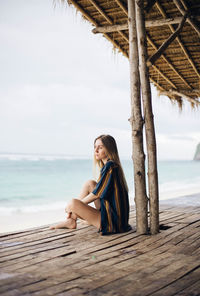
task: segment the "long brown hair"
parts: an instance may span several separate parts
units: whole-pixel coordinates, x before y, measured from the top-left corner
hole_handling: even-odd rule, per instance
[[[128,188],[124,173],[122,167],[119,156],[116,142],[114,138],[112,136],[108,135],[101,135],[95,139],[94,142],[94,146],[98,139],[100,139],[105,147],[109,159],[111,160],[118,166],[119,170],[119,176],[121,185],[128,191]],[[96,160],[95,156],[94,159],[94,163],[95,167],[97,164],[100,170],[104,165],[104,163],[100,160]]]

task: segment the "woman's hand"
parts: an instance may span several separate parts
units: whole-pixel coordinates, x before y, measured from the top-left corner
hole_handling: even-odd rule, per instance
[[[72,212],[70,211],[69,210],[68,204],[65,209],[65,211],[67,214],[67,219],[70,218],[71,218],[71,216]]]
[[[71,214],[73,213],[69,212],[69,214],[67,211],[67,216],[66,217],[67,219],[71,218]]]

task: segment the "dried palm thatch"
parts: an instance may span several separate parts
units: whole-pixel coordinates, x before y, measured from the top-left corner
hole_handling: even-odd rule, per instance
[[[196,106],[200,104],[199,100],[200,94],[200,0],[145,0],[145,13],[147,40],[148,59],[147,64],[149,68],[149,73],[151,81],[159,91],[159,93],[167,96],[171,99],[177,101],[180,107],[184,99],[190,102],[192,106]],[[126,57],[129,57],[128,11],[127,4],[127,0],[68,0],[68,3],[73,5],[82,15],[86,19],[94,26],[93,33],[101,33],[112,43],[114,47]]]

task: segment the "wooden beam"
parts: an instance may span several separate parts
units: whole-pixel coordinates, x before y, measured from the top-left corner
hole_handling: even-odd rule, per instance
[[[181,0],[173,0],[175,4],[181,13],[183,15],[184,15],[186,11],[190,12],[188,11],[190,10],[185,10],[185,8],[180,1]],[[199,28],[192,19],[191,17],[188,17],[188,21],[189,23],[194,29],[197,33],[200,38],[200,30]],[[182,1],[184,4],[186,3],[182,0]]]
[[[174,95],[179,96],[185,99],[189,102],[196,105],[196,106],[200,105],[200,101],[199,101],[196,99],[192,98],[185,94],[176,90],[170,90],[168,91],[161,91],[160,94],[163,95],[169,96],[169,97]]]
[[[174,83],[164,74],[163,75],[162,71],[158,70],[160,69],[154,65],[152,65],[153,69],[157,71],[155,72],[158,72],[171,86],[172,87],[176,89],[176,87]]]
[[[115,0],[115,1],[118,5],[123,11],[126,15],[127,17],[128,15],[128,11],[124,4],[119,0]]]
[[[96,21],[86,13],[82,7],[78,4],[77,3],[76,1],[72,0],[70,0],[70,3],[73,4],[74,7],[81,12],[84,17],[94,25],[96,26],[98,25]]]
[[[93,29],[92,31],[94,34],[101,33],[108,33],[115,32],[119,31],[128,30],[128,23],[126,23],[124,24],[118,25],[114,25],[100,26]]]
[[[147,3],[147,4],[144,9],[146,9],[144,10],[148,13],[150,10],[154,5],[157,0],[148,0]]]
[[[91,3],[99,12],[108,22],[110,25],[113,25],[113,23],[112,19],[108,16],[107,15],[99,5],[93,0],[89,0]],[[117,32],[128,42],[129,42],[128,37],[123,32],[119,31]]]
[[[179,37],[176,37],[176,39],[178,42],[185,55],[186,56],[188,61],[191,65],[193,69],[197,75],[200,80],[200,74],[189,54],[185,47],[182,43]],[[167,18],[167,16],[164,10],[159,2],[156,2],[157,9],[158,9],[164,18]],[[173,32],[175,31],[175,30],[172,25],[169,25],[170,30]]]
[[[100,14],[111,24],[113,23],[110,17],[106,15],[106,14],[100,6],[93,0],[89,0],[91,4],[95,7]]]
[[[187,13],[184,15],[181,22],[178,27],[175,31],[175,32],[171,34],[171,35],[159,48],[156,53],[149,58],[147,62],[147,65],[150,66],[154,64],[155,62],[162,54],[170,44],[171,44],[181,31],[185,23],[187,17]]]
[[[158,25],[169,25],[172,32],[176,32],[175,31],[172,26],[171,23],[180,23],[180,20],[182,20],[182,17],[174,18],[167,18],[166,14],[165,13],[159,3],[156,3],[157,6],[164,18],[164,19],[159,20],[160,24]],[[112,42],[116,48],[117,47],[127,58],[129,56],[128,55],[118,44],[114,43],[114,41],[105,33],[104,27],[99,27],[97,26],[94,30],[102,29],[102,32],[108,40]],[[105,29],[108,29],[108,33],[116,31],[116,30],[115,26],[117,26],[117,29],[121,29],[120,26],[123,26],[124,30],[126,25],[126,29],[128,29],[128,24],[126,23],[127,24],[118,25],[105,26]],[[188,59],[196,73],[200,76],[193,62],[188,55],[186,50],[180,41],[180,40],[177,36],[177,39],[182,49],[187,56]],[[173,88],[177,88],[176,87],[168,77],[161,72],[156,66],[152,66]],[[165,60],[169,65],[177,74],[188,87],[190,87],[188,83],[185,80],[177,71],[171,63],[170,63],[163,54],[163,57]],[[126,8],[121,2],[122,1],[115,0],[120,7],[123,6],[123,10],[126,15],[128,15],[128,12]],[[151,20],[153,21],[147,21],[148,26],[153,26],[153,22],[156,26],[156,20]],[[200,20],[200,16],[196,18]]]
[[[81,12],[84,17],[93,24],[93,25],[98,26],[98,23],[84,11],[82,7],[73,0],[70,0],[70,3],[73,4],[76,9]],[[117,42],[116,42],[105,33],[104,35],[106,39],[110,41],[113,44],[114,48],[118,48],[127,58],[128,56],[128,54],[121,48]]]
[[[98,33],[113,32],[124,29],[124,30],[128,30],[128,23],[124,23],[126,24],[118,25],[110,25],[101,27],[97,27],[92,30],[94,34],[95,33]],[[182,17],[177,17],[179,18],[167,18],[153,21],[154,20],[148,21],[146,21],[145,26],[158,26],[157,21],[159,22],[159,25],[167,25],[170,23],[180,23],[180,22],[182,19]],[[177,71],[174,67],[167,59],[164,55],[162,55],[163,59],[167,62],[172,69],[182,80],[190,89],[190,86],[185,80]],[[176,87],[169,78],[165,75],[155,66],[152,67],[175,89]],[[150,43],[156,50],[158,49],[153,43],[147,35],[147,39]],[[125,56],[127,56],[126,53]]]
[[[192,95],[194,95],[197,94],[195,95],[200,96],[200,89],[188,89],[190,90],[186,89],[180,89],[179,87],[178,91],[181,93],[186,93]]]
[[[163,53],[161,56],[162,58],[169,66],[177,75],[184,83],[187,87],[191,89],[191,87],[184,78],[175,68],[171,62],[169,60]],[[158,50],[157,46],[154,43],[151,39],[148,34],[146,34],[147,36],[147,40],[150,45],[156,50]]]
[[[153,79],[150,77],[150,80],[154,85],[155,86],[161,91],[165,91],[165,89],[161,86]]]
[[[182,17],[173,17],[175,18],[170,18],[150,20],[146,20],[145,23],[145,27],[147,28],[151,27],[164,26],[172,24],[180,24]],[[128,23],[123,23],[125,24],[120,24],[101,26],[97,27],[92,30],[92,31],[94,34],[101,33],[108,33],[115,32],[119,31],[128,30]],[[196,20],[200,21],[200,16],[196,17]],[[187,23],[188,19],[186,19],[186,21]]]
[[[176,87],[170,79],[165,75],[154,65],[153,64],[153,68],[167,81],[173,88],[177,88]],[[121,2],[116,0],[114,0],[119,4]],[[128,15],[128,11],[126,9],[126,14]],[[110,39],[112,43],[112,39],[110,37]],[[126,53],[125,56],[127,56]],[[123,8],[125,9],[127,8]],[[180,19],[182,19],[181,17]],[[108,27],[110,27],[109,25]],[[128,27],[127,28],[128,30]]]
[[[145,26],[144,7],[144,1],[138,0],[135,1],[136,13],[136,23],[138,39],[139,66],[140,79],[142,94],[143,107],[144,113],[145,127],[146,141],[148,161],[148,181],[149,195],[150,217],[150,230],[151,234],[155,234],[159,232],[159,199],[158,180],[157,161],[156,140],[153,115],[152,106],[151,88],[150,85],[148,69],[146,62],[147,58],[147,46]]]
[[[136,228],[138,233],[145,234],[148,232],[148,211],[147,213],[148,205],[148,200],[146,192],[145,159],[144,151],[143,146],[143,124],[144,122],[142,117],[141,98],[140,86],[139,73],[139,63],[137,41],[137,36],[135,18],[135,6],[134,1],[128,0],[128,6],[129,34],[129,50],[130,72],[130,79],[131,101],[131,116],[130,120],[132,131],[132,156],[134,167],[134,183],[136,211]]]

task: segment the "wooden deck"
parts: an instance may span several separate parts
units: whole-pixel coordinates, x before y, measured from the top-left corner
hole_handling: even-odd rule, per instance
[[[134,228],[135,222],[135,213],[132,208],[130,222],[134,229],[127,233],[107,236],[100,236],[94,227],[79,225],[77,230],[62,230],[50,231],[47,226],[8,234],[0,234],[0,295],[87,295],[108,295],[117,296],[121,295],[142,296],[146,295],[159,296],[175,295],[180,296],[191,296],[200,295],[200,208],[187,207],[187,208],[162,205],[160,209],[160,217],[161,229],[159,234],[154,236],[137,234]]]

